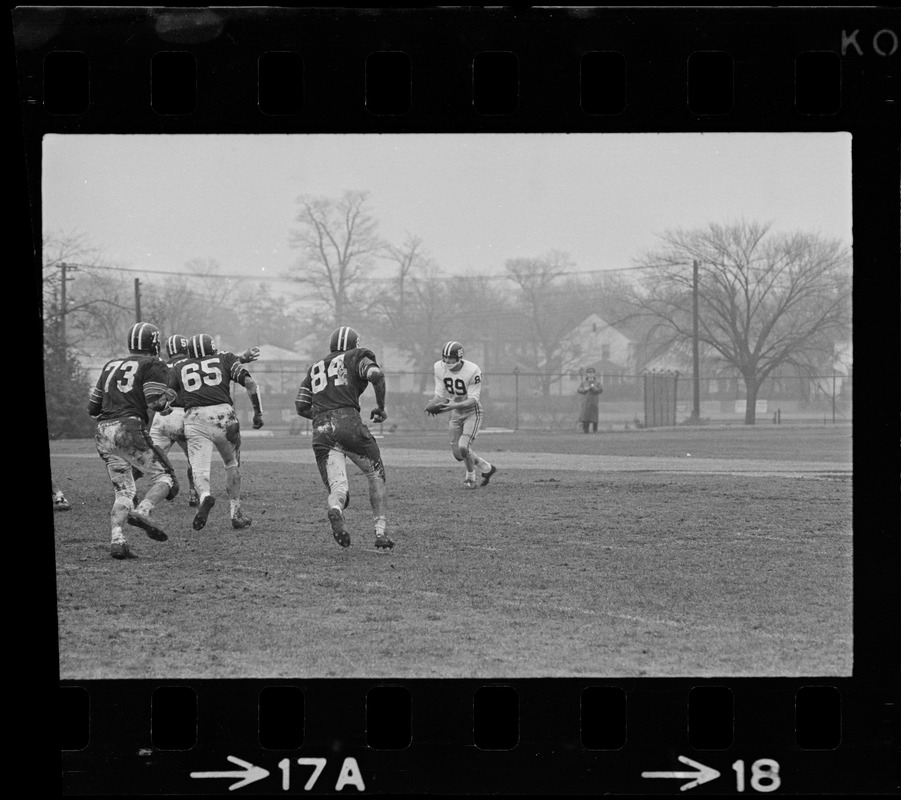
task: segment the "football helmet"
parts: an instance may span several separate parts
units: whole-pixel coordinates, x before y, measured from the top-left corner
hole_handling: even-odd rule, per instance
[[[346,326],[341,326],[332,332],[329,342],[330,352],[336,352],[349,350],[360,346],[360,339],[359,335],[353,328]]]
[[[462,366],[464,350],[462,344],[456,341],[450,341],[445,344],[442,350],[442,360],[453,370],[459,369]]]
[[[166,350],[169,357],[172,358],[178,355],[187,355],[188,351],[188,341],[185,336],[178,334],[174,334],[167,339]]]
[[[129,329],[128,336],[128,347],[130,351],[137,352],[145,352],[154,355],[159,355],[160,349],[161,333],[158,327],[150,323],[138,322]]]
[[[209,334],[196,334],[191,337],[188,343],[188,355],[195,358],[214,355],[218,353],[218,349],[212,338]]]

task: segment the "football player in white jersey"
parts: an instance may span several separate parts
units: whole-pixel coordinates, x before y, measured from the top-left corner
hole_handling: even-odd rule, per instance
[[[463,486],[467,489],[477,488],[475,473],[477,467],[481,473],[481,486],[486,486],[497,471],[496,467],[474,453],[472,446],[480,429],[483,413],[480,397],[481,387],[481,370],[477,364],[463,359],[463,345],[456,341],[446,343],[442,351],[442,358],[434,364],[434,374],[435,380],[434,397],[428,407],[435,409],[437,403],[444,402],[441,407],[428,413],[432,414],[450,412],[449,427],[451,448],[455,459],[464,462],[466,470]]]

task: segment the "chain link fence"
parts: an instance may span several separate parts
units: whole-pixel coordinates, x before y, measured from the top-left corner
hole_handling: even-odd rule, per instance
[[[485,411],[484,428],[580,431],[579,417],[582,397],[576,391],[582,376],[578,371],[549,376],[516,370],[484,373],[481,397]],[[673,373],[649,373],[645,374],[598,374],[604,390],[599,400],[599,429],[645,428],[684,423],[693,417],[694,391],[692,376]],[[850,375],[827,374],[823,375],[769,378],[761,385],[756,402],[756,424],[805,423],[846,423],[852,421],[852,387]],[[296,415],[294,399],[307,367],[258,361],[250,367],[261,388],[267,428],[286,428],[295,434],[309,429],[308,421]],[[435,421],[422,411],[433,390],[433,373],[387,372],[387,408],[390,419],[383,425],[386,430],[435,430]],[[699,417],[702,422],[743,424],[747,397],[741,377],[721,376],[701,376],[699,383]],[[250,423],[252,410],[244,392],[237,388],[233,394],[242,422]],[[361,397],[364,421],[375,403],[370,389]]]

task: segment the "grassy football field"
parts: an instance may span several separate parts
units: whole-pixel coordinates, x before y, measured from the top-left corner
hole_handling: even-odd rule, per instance
[[[222,465],[214,455],[212,479],[218,502],[204,531],[192,531],[183,455],[173,447],[172,458],[184,490],[175,501],[158,506],[154,517],[169,533],[169,542],[153,542],[135,527],[125,529],[136,558],[117,562],[108,555],[111,486],[91,440],[51,441],[51,468],[73,508],[53,514],[61,679],[351,677],[448,678],[760,676],[851,675],[852,643],[851,426],[687,427],[585,434],[482,431],[474,449],[500,468],[488,487],[467,492],[440,425],[433,432],[386,435],[379,440],[388,475],[392,552],[374,550],[365,478],[349,463],[351,503],[346,515],[354,543],[345,551],[334,542],[325,514],[325,496],[306,436],[245,436],[242,449],[244,511],[253,518],[252,528],[234,532],[229,523]]]

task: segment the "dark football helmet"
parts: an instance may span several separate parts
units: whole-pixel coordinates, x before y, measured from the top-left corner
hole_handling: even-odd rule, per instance
[[[144,352],[154,355],[159,355],[160,350],[161,334],[159,328],[150,323],[138,322],[129,329],[128,336],[128,347],[131,352]]]
[[[169,357],[172,358],[178,355],[188,355],[188,338],[179,334],[174,334],[167,339],[166,350]]]
[[[360,346],[360,339],[359,335],[353,328],[346,326],[341,326],[332,332],[329,343],[330,352],[336,352],[349,350]]]
[[[211,336],[207,334],[198,334],[191,337],[188,344],[188,355],[195,358],[214,355],[218,353],[218,349]]]

